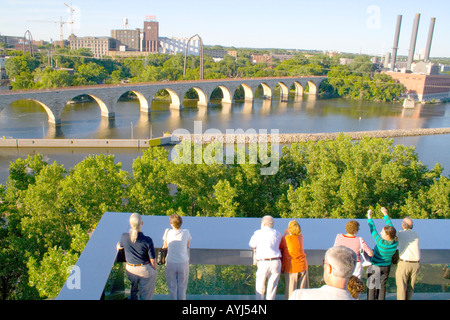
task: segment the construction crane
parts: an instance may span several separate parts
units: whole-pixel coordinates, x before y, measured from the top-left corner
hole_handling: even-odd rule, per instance
[[[73,4],[71,3],[70,7],[68,4],[64,3],[64,5],[68,7],[70,9],[71,21],[70,20],[71,28],[71,35],[75,34],[74,33],[73,24],[74,24],[73,13],[75,10],[71,5]]]
[[[63,43],[64,39],[63,32],[63,25],[66,24],[73,24],[73,22],[66,22],[62,20],[62,17],[60,17],[60,21],[56,21],[38,20],[28,20],[26,21],[33,22],[38,22],[55,23],[59,23],[60,25],[60,39]]]

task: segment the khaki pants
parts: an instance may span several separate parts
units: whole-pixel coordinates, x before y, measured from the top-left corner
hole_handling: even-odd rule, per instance
[[[397,298],[397,300],[411,300],[413,295],[415,285],[419,269],[420,269],[420,264],[417,262],[405,262],[400,260],[398,263],[396,273]]]
[[[285,299],[288,300],[293,291],[297,289],[305,289],[309,288],[309,279],[308,270],[298,273],[288,273],[286,272],[284,273],[285,277]]]
[[[281,260],[278,259],[270,261],[257,261],[256,282],[256,300],[264,300],[264,295],[266,292],[266,300],[275,300],[277,287],[281,271]],[[267,293],[266,290],[266,281],[267,283]]]

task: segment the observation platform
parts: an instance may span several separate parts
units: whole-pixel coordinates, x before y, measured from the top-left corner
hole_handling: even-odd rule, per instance
[[[104,294],[104,290],[117,256],[116,245],[122,233],[129,231],[129,218],[131,213],[106,212],[101,219],[58,296],[56,300],[100,300]],[[186,217],[183,220],[182,228],[189,229],[192,236],[190,255],[190,265],[253,265],[253,254],[248,243],[254,231],[260,228],[261,218]],[[304,238],[304,245],[309,265],[321,265],[327,249],[333,246],[336,234],[345,232],[345,225],[350,219],[294,219],[299,222]],[[414,219],[414,230],[420,234],[421,264],[450,264],[450,220]],[[166,228],[170,228],[168,216],[142,216],[144,222],[142,232],[152,238],[156,249],[160,248],[163,244],[162,237]],[[373,248],[375,244],[369,230],[366,219],[356,219],[360,224],[360,230],[358,234]],[[282,235],[291,219],[275,218],[275,227]],[[385,224],[382,219],[374,219],[379,233]],[[391,219],[397,230],[401,230],[401,219]],[[449,293],[434,294],[433,297],[443,297],[449,299]],[[190,297],[194,299],[208,299],[213,297]],[[417,299],[424,296],[418,294]],[[230,299],[227,295],[222,299]]]

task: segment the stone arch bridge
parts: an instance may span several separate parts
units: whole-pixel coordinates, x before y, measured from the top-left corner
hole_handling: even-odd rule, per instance
[[[317,94],[319,86],[327,77],[323,76],[308,76],[304,77],[283,77],[222,79],[183,81],[168,81],[149,83],[141,83],[109,85],[98,85],[38,90],[0,91],[0,112],[14,101],[21,100],[33,100],[40,104],[48,114],[48,122],[55,124],[60,124],[62,111],[68,102],[74,98],[83,95],[87,95],[93,98],[99,105],[102,117],[114,118],[116,105],[120,97],[128,92],[132,92],[138,97],[140,104],[140,111],[145,112],[150,112],[152,100],[159,91],[165,90],[170,94],[171,100],[170,108],[181,109],[184,96],[188,90],[194,89],[198,95],[198,106],[208,106],[212,92],[218,88],[222,91],[222,103],[232,103],[235,91],[242,85],[245,95],[245,100],[253,100],[256,89],[262,85],[264,98],[271,98],[276,86],[279,85],[281,100],[287,100],[290,89],[294,87],[296,95],[303,95],[304,88],[308,85],[310,94]]]

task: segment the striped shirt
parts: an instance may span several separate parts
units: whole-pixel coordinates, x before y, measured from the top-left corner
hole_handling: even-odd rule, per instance
[[[378,266],[387,266],[391,265],[392,256],[393,256],[397,248],[397,241],[388,241],[383,239],[377,232],[373,219],[368,219],[368,224],[372,235],[374,239],[376,244],[374,250],[374,254],[372,258],[372,264]],[[394,227],[388,215],[385,215],[383,218],[387,225]]]
[[[357,262],[361,262],[360,255],[361,249],[362,249],[370,256],[374,253],[372,251],[370,248],[362,238],[354,236],[348,236],[345,234],[338,234],[335,239],[334,246],[343,246],[347,247],[351,249],[356,253],[357,257]],[[362,248],[361,247],[361,242],[362,244]]]

